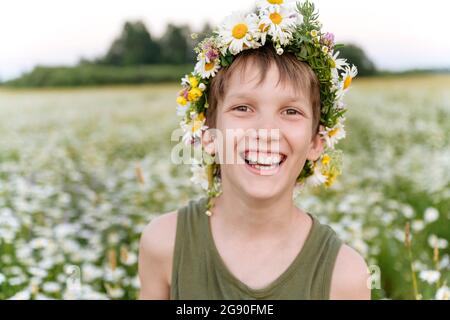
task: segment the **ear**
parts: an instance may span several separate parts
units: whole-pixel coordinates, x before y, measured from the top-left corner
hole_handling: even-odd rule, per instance
[[[202,144],[205,151],[211,155],[214,155],[216,151],[215,149],[215,145],[214,138],[209,129],[206,129],[202,134]]]
[[[324,138],[319,134],[321,133],[317,133],[312,139],[310,144],[310,148],[307,157],[308,160],[315,161],[319,158],[323,151],[324,147]],[[323,125],[319,125],[319,132],[324,130],[324,129]]]

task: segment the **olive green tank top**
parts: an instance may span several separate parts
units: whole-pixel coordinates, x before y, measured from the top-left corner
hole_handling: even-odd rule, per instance
[[[305,299],[329,299],[332,272],[337,255],[342,242],[330,226],[320,223],[316,217],[308,212],[313,220],[312,226],[303,247],[289,266],[281,275],[268,285],[262,288],[255,289],[248,286],[236,278],[229,270],[223,261],[214,243],[210,225],[209,218],[206,214],[206,197],[189,200],[188,204],[178,209],[170,295],[170,299],[194,300],[199,299],[211,300],[272,299],[298,300]]]

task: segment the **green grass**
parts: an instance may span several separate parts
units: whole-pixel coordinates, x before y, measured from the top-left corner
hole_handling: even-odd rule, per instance
[[[173,82],[178,81],[185,74],[191,71],[193,65],[149,65],[120,67],[97,65],[88,65],[90,64],[73,67],[50,67],[38,66],[31,71],[15,79],[5,82],[3,85],[10,87],[23,87],[27,88],[34,87],[62,87],[85,86],[114,85],[119,84],[139,84],[150,83]]]

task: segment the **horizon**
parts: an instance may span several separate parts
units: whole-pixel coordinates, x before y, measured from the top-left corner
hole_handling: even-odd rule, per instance
[[[214,27],[233,11],[251,9],[255,0],[233,0],[217,3],[211,8],[207,0],[199,0],[194,3],[172,1],[158,4],[158,10],[151,4],[143,0],[130,0],[124,3],[89,2],[85,0],[59,2],[55,0],[43,0],[36,3],[30,3],[24,0],[18,0],[9,4],[0,13],[0,38],[3,44],[0,56],[0,80],[5,81],[15,78],[39,65],[54,66],[72,66],[77,64],[82,58],[92,60],[105,54],[114,39],[118,37],[126,21],[142,20],[153,37],[160,38],[169,22],[178,25],[189,24],[193,32],[197,32],[207,21]],[[327,0],[314,0],[323,26],[322,30],[332,32],[336,35],[336,41],[340,43],[354,43],[363,49],[379,70],[388,71],[404,71],[414,69],[450,69],[450,41],[444,41],[447,37],[446,30],[450,30],[450,22],[446,17],[450,4],[437,0],[429,0],[425,9],[419,1],[408,2],[408,15],[402,14],[406,6],[402,3],[379,0],[373,10],[374,4],[353,0],[343,0],[339,2]],[[102,16],[105,5],[108,9],[107,14]],[[432,15],[425,11],[430,7]],[[22,24],[16,24],[19,16]],[[387,7],[391,10],[377,10]],[[10,26],[14,26],[13,33]]]

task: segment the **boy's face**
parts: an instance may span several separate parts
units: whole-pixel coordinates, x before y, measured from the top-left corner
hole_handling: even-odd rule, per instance
[[[257,199],[265,199],[279,196],[285,193],[292,193],[296,179],[301,171],[307,159],[315,160],[320,156],[323,146],[323,142],[319,135],[312,136],[313,116],[312,106],[309,100],[309,95],[305,90],[301,89],[296,93],[290,82],[285,84],[281,82],[277,85],[279,77],[278,69],[274,63],[269,65],[265,80],[258,85],[260,79],[259,70],[253,63],[249,63],[243,76],[239,69],[231,75],[223,99],[218,103],[217,110],[216,127],[223,135],[223,146],[217,151],[221,157],[221,180],[235,191]],[[234,153],[234,161],[223,163],[230,153]],[[227,131],[233,133],[233,137],[227,136]]]

